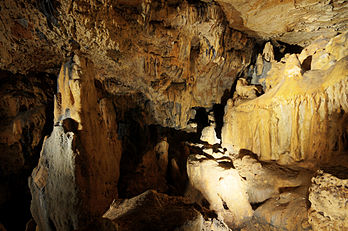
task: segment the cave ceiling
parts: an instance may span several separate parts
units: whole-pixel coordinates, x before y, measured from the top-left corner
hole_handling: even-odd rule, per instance
[[[252,61],[253,50],[256,44],[268,40],[303,46],[321,36],[330,37],[347,30],[348,6],[347,1],[315,1],[311,0],[299,1],[220,0],[188,1],[175,0],[165,1],[137,0],[128,1],[96,0],[38,0],[20,1],[5,0],[0,2],[0,69],[23,74],[34,72],[44,72],[58,74],[61,64],[68,61],[75,54],[88,58],[94,65],[97,71],[95,77],[106,91],[114,95],[140,93],[144,99],[143,104],[155,115],[154,122],[167,126],[182,128],[190,118],[190,108],[197,107],[209,108],[220,101],[226,91],[230,90],[232,82],[246,70]]]

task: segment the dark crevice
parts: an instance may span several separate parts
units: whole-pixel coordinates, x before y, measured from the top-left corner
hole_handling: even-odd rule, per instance
[[[18,74],[14,75],[10,72],[0,71],[0,76],[2,88],[7,85],[15,85],[19,82],[24,85],[25,88],[31,89],[34,87],[44,89],[47,98],[47,102],[42,102],[43,105],[30,105],[29,108],[22,105],[18,114],[24,116],[32,111],[34,111],[39,107],[45,106],[45,122],[40,136],[41,138],[38,144],[34,148],[30,145],[33,141],[32,135],[35,128],[35,124],[30,123],[22,128],[22,134],[18,145],[21,146],[21,150],[15,150],[13,145],[9,147],[5,144],[1,144],[0,147],[3,152],[15,152],[24,157],[24,165],[12,173],[2,171],[3,163],[0,169],[0,177],[1,187],[4,187],[8,189],[6,202],[0,205],[0,220],[7,229],[8,230],[24,230],[26,223],[31,219],[30,207],[31,197],[27,179],[31,175],[33,168],[37,165],[41,149],[45,136],[50,135],[53,128],[53,97],[55,86],[54,87],[56,77],[45,73],[31,73],[25,76]],[[14,118],[9,118],[1,121],[1,127],[6,125],[9,122]],[[21,95],[28,93],[21,90],[18,94]],[[17,91],[12,93],[16,97]],[[28,97],[35,97],[35,95],[28,95]],[[3,118],[7,114],[1,113]],[[0,111],[5,110],[2,107]]]
[[[284,55],[288,53],[291,54],[300,54],[303,49],[304,48],[298,45],[293,45],[289,44],[279,41],[272,41],[272,43],[274,50],[274,56],[275,60],[279,62],[284,56]]]
[[[205,108],[201,107],[195,107],[196,113],[195,118],[189,121],[191,123],[196,123],[197,125],[197,133],[200,138],[200,136],[202,131],[204,127],[209,126],[208,113]]]
[[[309,71],[307,70],[311,70],[311,68],[312,56],[308,56],[305,60],[304,59],[301,65],[302,68],[304,72]]]
[[[255,203],[251,203],[251,206],[254,211],[266,202],[268,200],[264,200],[266,201]]]

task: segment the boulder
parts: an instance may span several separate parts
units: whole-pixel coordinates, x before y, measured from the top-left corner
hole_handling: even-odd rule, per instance
[[[327,171],[319,170],[316,176],[312,178],[312,184],[309,189],[309,200],[311,205],[308,211],[309,221],[314,231],[343,230],[348,230],[348,169],[343,167],[335,167],[337,168],[332,168]]]
[[[103,217],[112,221],[119,231],[148,230],[154,230],[163,231],[167,230],[190,231],[199,231],[203,230],[203,226],[204,220],[202,215],[188,201],[181,197],[169,196],[165,194],[159,193],[153,190],[149,190],[131,199],[119,200],[114,201]]]
[[[217,138],[215,129],[215,125],[214,124],[206,127],[202,130],[202,134],[200,139],[205,142],[206,142],[211,145],[218,144],[220,143],[220,139]]]
[[[234,169],[231,159],[227,157],[223,157],[219,159],[210,159],[202,155],[192,155],[188,157],[187,166],[187,171],[190,183],[193,187],[199,191],[210,204],[210,209],[215,211],[221,220],[222,220],[231,228],[239,227],[251,218],[254,213],[248,200],[248,195],[244,184],[236,169]]]
[[[301,185],[306,184],[310,177],[310,173],[303,171],[295,170],[280,166],[274,163],[261,162],[254,158],[248,155],[246,155],[241,158],[234,159],[233,163],[237,171],[241,177],[248,195],[248,199],[250,203],[258,203],[263,202],[272,197],[279,195],[280,191],[285,188],[295,188]]]
[[[248,224],[248,230],[269,230],[273,231],[284,230],[294,230],[301,231],[312,230],[310,224],[308,223],[307,208],[306,190],[301,190],[304,192],[286,192],[282,193],[278,196],[270,199],[256,209],[251,224]]]

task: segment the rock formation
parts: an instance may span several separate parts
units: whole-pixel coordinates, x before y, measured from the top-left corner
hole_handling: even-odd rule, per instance
[[[54,127],[50,136],[44,141],[38,166],[34,170],[28,183],[33,197],[31,207],[32,214],[40,230],[74,230],[88,227],[95,219],[99,218],[117,195],[117,184],[119,176],[119,164],[121,156],[121,145],[116,133],[117,129],[114,109],[112,103],[106,98],[101,98],[95,85],[93,78],[95,74],[92,63],[88,60],[75,55],[71,61],[63,65],[58,80],[58,91],[55,98],[54,119]],[[90,130],[95,135],[90,135]]]
[[[107,212],[102,216],[111,220],[119,230],[180,230],[184,231],[197,230],[204,230],[203,227],[204,220],[201,214],[195,209],[193,205],[181,198],[171,197],[167,195],[158,193],[155,191],[147,191],[142,194],[133,198],[120,201],[114,201]]]
[[[0,230],[104,230],[232,230],[345,230],[347,221],[346,176],[338,173],[348,171],[348,102],[347,98],[348,68],[348,2],[343,0],[283,0],[279,1],[185,0],[1,0],[0,5],[0,213]]]
[[[253,40],[241,33],[230,28],[219,5],[212,3],[198,2],[194,4],[186,1],[148,1],[107,1],[103,2],[95,1],[40,1],[36,4],[29,2],[20,3],[7,0],[1,2],[2,18],[15,17],[19,19],[9,25],[1,24],[3,31],[10,32],[1,35],[3,58],[0,63],[0,68],[24,73],[34,68],[48,70],[60,65],[66,57],[78,51],[94,62],[96,73],[95,78],[100,80],[106,90],[113,95],[143,93],[147,112],[153,116],[151,123],[178,128],[185,128],[189,119],[189,112],[192,107],[212,107],[214,103],[218,103],[226,90],[230,90],[231,85],[238,73],[244,69],[250,62],[253,44]],[[13,43],[22,40],[26,41],[21,47]],[[37,56],[37,49],[41,49],[45,56]]]
[[[312,180],[313,183],[309,190],[309,201],[311,202],[311,206],[308,211],[309,221],[314,231],[321,230],[344,230],[348,229],[348,196],[348,187],[347,168],[336,168],[331,169],[331,174],[320,170],[316,176]]]
[[[239,30],[244,31],[251,35],[258,36],[265,38],[273,38],[291,44],[296,44],[307,45],[320,36],[333,37],[337,31],[343,32],[347,30],[347,26],[345,20],[347,17],[347,2],[343,1],[323,1],[303,0],[289,1],[291,0],[277,1],[266,1],[253,0],[249,1],[245,0],[240,1],[226,0],[216,0],[221,6],[231,26]]]
[[[224,221],[230,227],[239,227],[253,216],[253,211],[249,203],[246,189],[238,172],[238,171],[233,168],[232,162],[228,157],[222,158],[216,160],[208,158],[204,156],[197,155],[188,157],[187,169],[190,182],[192,186],[201,192],[203,196],[207,199],[210,205],[210,209],[214,210]]]
[[[231,153],[237,153],[242,149],[246,149],[255,153],[263,160],[277,160],[289,163],[296,161],[307,160],[327,161],[335,153],[342,153],[347,147],[347,114],[345,113],[348,109],[347,98],[347,67],[348,57],[346,52],[348,32],[333,39],[328,43],[323,51],[316,51],[322,54],[318,57],[315,52],[312,59],[312,69],[305,72],[301,67],[301,63],[296,54],[285,57],[282,62],[275,64],[269,72],[266,78],[267,90],[265,94],[255,99],[247,101],[235,106],[231,100],[227,104],[225,112],[224,125],[222,132],[222,146],[227,148]],[[321,63],[322,69],[313,69],[313,65],[317,67]],[[302,56],[302,60],[306,59]]]

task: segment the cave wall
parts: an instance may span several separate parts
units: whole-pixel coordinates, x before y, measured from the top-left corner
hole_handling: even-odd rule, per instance
[[[300,55],[294,54],[285,56],[279,63],[274,62],[266,78],[266,93],[259,97],[235,105],[234,101],[230,100],[225,109],[224,124],[222,132],[222,146],[227,148],[232,153],[238,153],[242,148],[256,153],[263,160],[278,160],[284,164],[294,163],[294,161],[315,160],[314,162],[328,162],[335,154],[347,151],[347,113],[348,108],[347,101],[347,32],[330,40],[320,47],[322,40],[315,41],[309,49],[304,49]],[[311,69],[309,70],[303,67],[303,63],[310,55],[311,59]]]
[[[50,132],[53,118],[53,95],[55,87],[55,77],[44,73],[31,73],[27,75],[14,74],[4,71],[0,71],[1,86],[0,87],[0,113],[1,117],[0,128],[0,176],[1,180],[0,191],[0,219],[5,226],[15,230],[19,230],[23,229],[27,220],[31,217],[29,207],[30,193],[27,186],[27,178],[32,170],[32,168],[37,162],[44,136]],[[19,214],[17,208],[22,208]],[[16,221],[12,218],[17,217]]]

